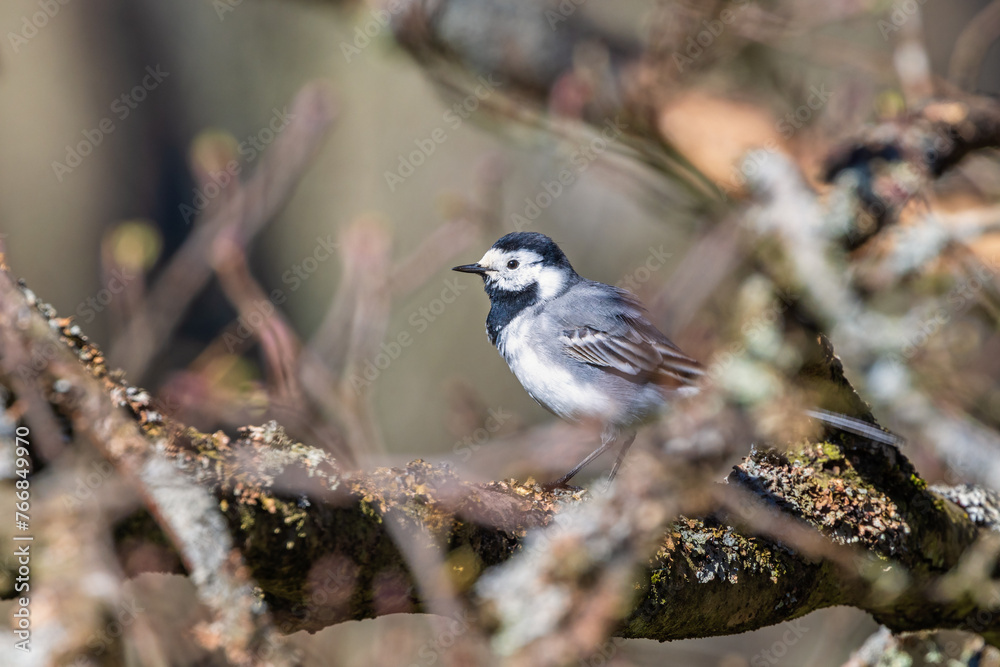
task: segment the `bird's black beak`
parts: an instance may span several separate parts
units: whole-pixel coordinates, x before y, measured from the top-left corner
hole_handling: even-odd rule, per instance
[[[481,275],[486,273],[485,272],[489,270],[477,263],[471,264],[453,267],[453,271],[468,273],[479,274]]]

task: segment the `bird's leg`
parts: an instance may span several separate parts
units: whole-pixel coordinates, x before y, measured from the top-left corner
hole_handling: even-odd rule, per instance
[[[620,448],[618,455],[608,478],[607,483],[609,486],[615,477],[620,467],[636,437],[636,432],[632,432],[625,440]]]
[[[586,466],[606,451],[614,442],[616,438],[614,432],[607,432],[602,435],[602,442],[601,446],[591,453],[571,470],[557,480],[545,486],[552,488],[558,488],[563,486]]]

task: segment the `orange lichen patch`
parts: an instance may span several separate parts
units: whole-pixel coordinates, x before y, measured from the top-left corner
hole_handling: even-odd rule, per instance
[[[341,482],[342,473],[334,458],[325,451],[293,441],[273,420],[265,425],[240,428],[235,442],[221,432],[211,435],[204,435],[189,429],[185,433],[187,444],[174,453],[176,457],[184,461],[188,469],[207,483],[217,487],[222,495],[231,494],[236,502],[243,505],[261,505],[268,513],[289,512],[297,516],[301,513],[298,505],[304,504],[309,493],[332,491],[337,489]]]
[[[578,500],[582,495],[562,491],[548,492],[533,482],[521,483],[511,480],[495,482],[482,486],[460,481],[449,466],[433,465],[419,459],[402,468],[380,468],[363,475],[355,475],[347,479],[347,489],[379,518],[395,513],[419,522],[438,541],[449,540],[459,520],[477,525],[498,527],[514,536],[521,536],[529,528],[546,524],[556,512],[559,502]]]

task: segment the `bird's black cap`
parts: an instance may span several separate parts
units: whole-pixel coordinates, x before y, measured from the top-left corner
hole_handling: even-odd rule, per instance
[[[522,249],[530,250],[538,254],[542,257],[545,264],[564,267],[572,269],[569,260],[560,248],[549,236],[536,232],[513,232],[502,237],[492,246],[503,251],[512,251]]]

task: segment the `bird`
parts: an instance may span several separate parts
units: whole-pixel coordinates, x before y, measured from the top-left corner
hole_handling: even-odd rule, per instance
[[[540,405],[562,419],[573,422],[596,420],[603,425],[600,446],[552,485],[564,486],[584,467],[608,450],[619,438],[623,440],[608,481],[612,481],[633,442],[638,427],[660,414],[672,397],[697,392],[695,384],[706,372],[700,363],[686,355],[650,322],[647,312],[635,296],[623,289],[581,277],[558,245],[544,233],[520,231],[502,236],[477,263],[453,267],[454,271],[481,275],[491,305],[485,331],[527,393]]]
[[[528,394],[545,409],[568,422],[596,421],[602,424],[601,445],[549,487],[565,487],[576,474],[620,440],[618,453],[607,481],[612,483],[636,436],[638,428],[659,416],[674,399],[698,393],[706,370],[701,363],[685,354],[650,321],[649,315],[637,297],[624,289],[584,278],[575,271],[562,249],[549,237],[539,232],[515,231],[502,237],[475,263],[452,267],[454,271],[480,275],[491,306],[486,322],[486,334]],[[815,409],[806,414],[843,429],[887,441],[889,434],[855,418]]]

